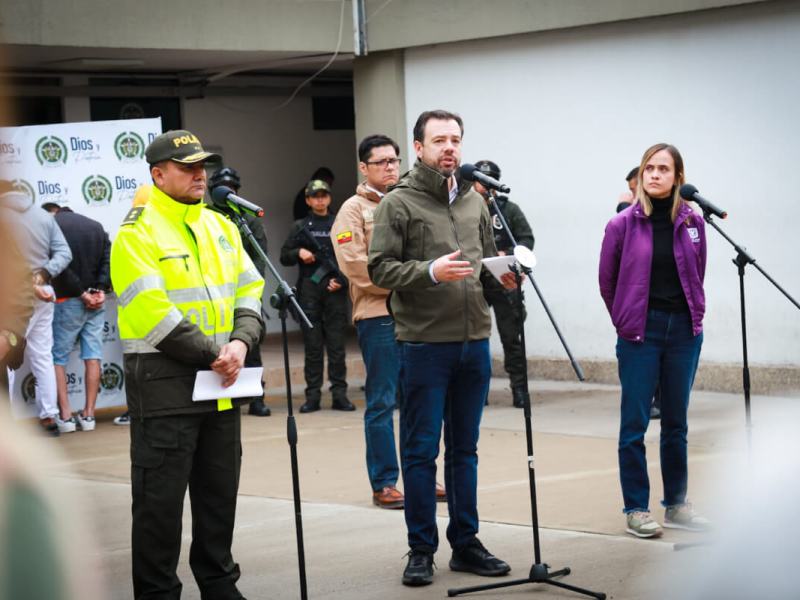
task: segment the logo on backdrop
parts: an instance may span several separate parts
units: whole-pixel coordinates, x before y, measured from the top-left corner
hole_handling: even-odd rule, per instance
[[[137,162],[144,157],[145,145],[142,138],[137,133],[130,131],[120,133],[114,141],[114,147],[115,153],[118,159],[123,162]]]
[[[63,206],[69,204],[69,200],[68,187],[62,181],[53,181],[45,179],[41,179],[36,181],[36,190],[38,194],[38,201],[42,204],[52,202]]]
[[[33,374],[29,373],[23,380],[21,386],[21,391],[23,399],[26,404],[35,404],[35,397],[36,381]]]
[[[36,194],[34,189],[29,182],[23,179],[16,179],[12,181],[12,186],[14,190],[23,194],[30,198],[30,204],[34,203],[36,198]]]
[[[118,339],[118,333],[117,326],[116,322],[104,321],[103,330],[103,343],[116,342]]]
[[[8,165],[9,164],[18,164],[22,162],[21,154],[22,148],[12,143],[0,142],[0,164]]]
[[[74,154],[74,162],[77,163],[84,161],[98,160],[102,158],[100,152],[100,145],[96,140],[74,136],[70,137],[70,149]]]
[[[124,376],[122,368],[115,363],[104,363],[103,365],[100,382],[101,388],[105,391],[113,391],[122,389],[124,381]]]
[[[39,163],[45,166],[60,166],[67,163],[68,150],[66,144],[59,138],[55,136],[45,136],[38,140],[35,147],[35,153]]]
[[[82,188],[83,197],[88,205],[101,205],[110,203],[112,196],[112,186],[110,181],[105,177],[101,175],[91,175],[83,181]]]

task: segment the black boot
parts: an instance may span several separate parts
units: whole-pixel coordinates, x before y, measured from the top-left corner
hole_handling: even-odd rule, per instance
[[[299,409],[301,413],[306,413],[315,412],[320,410],[320,397],[307,397],[306,401]]]
[[[346,396],[342,396],[333,399],[332,404],[332,410],[349,411],[355,411],[356,407],[352,404]]]
[[[513,388],[512,387],[513,402],[513,406],[517,408],[524,408],[526,401],[530,402],[529,394],[528,390],[523,386],[518,386]]]
[[[256,398],[250,404],[248,410],[248,414],[261,417],[271,416],[271,409],[267,406],[262,398]]]

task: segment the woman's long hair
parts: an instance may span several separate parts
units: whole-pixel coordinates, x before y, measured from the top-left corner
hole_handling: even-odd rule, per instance
[[[663,150],[668,151],[673,158],[675,170],[675,178],[673,190],[673,204],[671,214],[671,220],[673,224],[682,205],[685,201],[680,197],[679,189],[685,182],[684,164],[681,154],[675,146],[664,143],[660,143],[652,146],[645,151],[641,161],[637,178],[637,185],[636,200],[641,206],[644,213],[649,217],[652,213],[653,207],[651,199],[644,190],[643,183],[643,178],[645,166],[652,157],[657,153]]]

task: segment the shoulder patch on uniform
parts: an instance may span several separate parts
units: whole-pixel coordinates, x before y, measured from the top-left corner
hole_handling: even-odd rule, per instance
[[[348,243],[352,241],[352,231],[345,231],[336,235],[336,239],[338,244],[343,244]]]
[[[144,210],[144,207],[133,207],[127,214],[122,222],[122,226],[128,225],[134,225],[141,215]]]

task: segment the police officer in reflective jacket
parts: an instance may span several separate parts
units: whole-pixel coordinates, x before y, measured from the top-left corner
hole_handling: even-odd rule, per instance
[[[516,301],[516,291],[492,290],[485,290],[484,295],[488,304],[493,308],[497,327],[504,350],[504,366],[509,378],[515,407],[523,408],[529,393],[526,384],[525,374],[527,366],[526,358],[523,353],[519,330],[527,315],[523,306],[521,317]],[[518,205],[512,202],[505,196],[495,195],[495,202],[506,221],[517,244],[533,249],[534,238],[530,225]],[[510,254],[514,251],[511,239],[502,226],[501,221],[490,204],[495,242],[499,255]],[[496,163],[486,160],[476,162],[475,167],[485,174],[499,180],[502,172]],[[489,191],[477,182],[473,186],[488,201]]]
[[[191,400],[197,371],[210,369],[219,374],[225,387],[235,383],[248,351],[258,343],[262,327],[260,312],[263,281],[243,248],[239,234],[232,222],[200,202],[206,190],[205,161],[215,155],[205,152],[198,138],[187,131],[170,131],[156,137],[145,152],[154,184],[147,205],[132,209],[121,225],[111,250],[111,279],[118,298],[118,324],[124,355],[127,401],[131,416],[132,540],[132,569],[134,598],[179,598],[182,585],[176,573],[181,544],[183,503],[188,485],[193,523],[189,563],[203,598],[227,600],[242,599],[236,585],[241,572],[231,553],[241,459],[240,404],[249,401],[224,398],[208,401]]]
[[[213,173],[208,180],[209,194],[218,186],[226,186],[238,194],[241,187],[241,180],[237,171],[230,167],[225,166]],[[241,214],[252,233],[255,241],[264,253],[268,253],[267,239],[262,220],[258,217],[247,213],[243,211]],[[259,273],[263,278],[266,268],[266,263],[261,257],[256,249],[252,247],[251,242],[242,236],[245,250]],[[248,414],[261,417],[270,416],[272,410],[265,404],[263,396],[254,397],[248,408]],[[260,347],[264,333],[263,329],[259,343],[250,350],[245,360],[245,367],[263,367]],[[211,209],[230,218],[230,208],[226,205],[222,206],[212,201],[209,205]]]
[[[305,356],[306,402],[299,408],[302,413],[314,412],[320,409],[321,389],[323,382],[323,347],[327,350],[329,378],[333,410],[354,411],[355,407],[346,396],[347,389],[345,357],[345,339],[347,327],[347,281],[338,268],[330,236],[330,231],[335,217],[328,211],[331,200],[330,188],[324,180],[311,180],[305,188],[306,202],[310,209],[308,216],[295,222],[281,250],[280,262],[286,266],[299,265],[299,277],[297,285],[299,303],[313,325],[312,330],[303,325]]]

